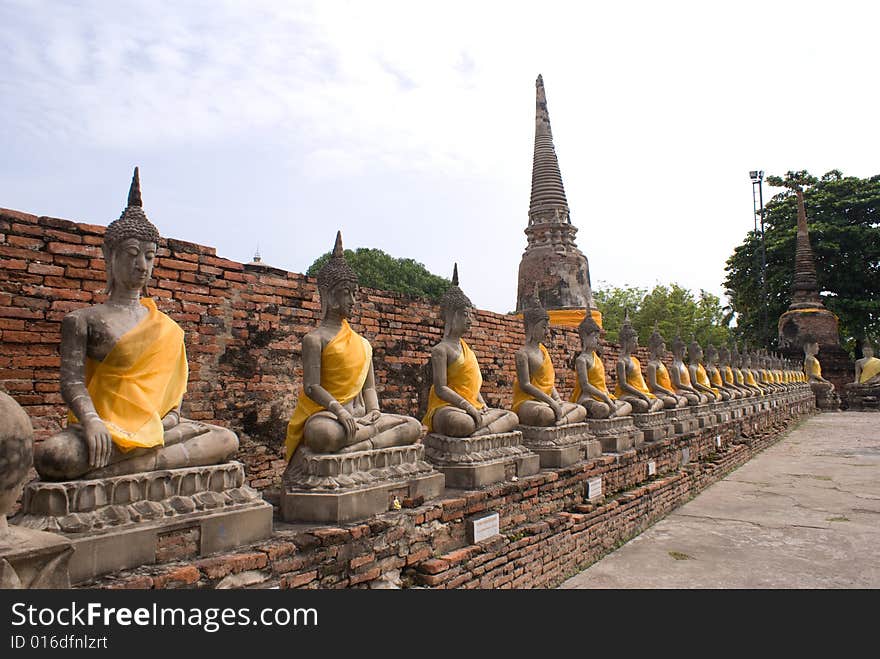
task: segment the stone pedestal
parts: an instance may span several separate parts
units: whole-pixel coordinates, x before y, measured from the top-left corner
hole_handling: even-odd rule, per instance
[[[593,435],[600,441],[603,452],[610,453],[614,452],[619,453],[636,447],[642,444],[644,440],[643,432],[635,427],[632,416],[607,419],[588,419],[587,422]]]
[[[714,414],[716,424],[726,423],[731,420],[731,412],[729,403],[725,401],[709,403],[711,414]]]
[[[424,438],[425,454],[428,461],[446,476],[446,486],[452,488],[473,489],[494,483],[535,474],[540,470],[540,457],[522,445],[523,435],[518,431],[485,435],[477,437],[459,438],[430,433]]]
[[[848,409],[854,411],[880,411],[880,384],[869,385],[854,383],[850,383],[845,386],[845,397]]]
[[[103,479],[56,482],[33,482],[25,488],[21,512],[14,521],[22,527],[59,533],[69,539],[75,551],[70,561],[70,580],[75,584],[107,573],[162,561],[170,544],[185,536],[193,549],[193,557],[227,550],[268,537],[272,531],[272,506],[262,500],[260,493],[246,485],[243,465],[236,461],[218,465],[149,472]]]
[[[716,424],[716,419],[709,402],[704,404],[696,405],[689,408],[692,412],[697,423],[697,427],[701,429],[713,426]]]
[[[444,488],[444,476],[425,461],[425,447],[420,444],[344,454],[315,454],[304,446],[299,448],[285,474],[280,503],[282,517],[287,521],[300,521],[334,523],[349,522],[364,519],[392,508],[395,499],[402,503],[404,499],[430,499],[438,497]]]
[[[674,433],[665,411],[661,411],[641,414],[633,413],[632,417],[635,427],[642,432],[644,441],[655,441],[664,439]]]
[[[831,391],[827,384],[821,383],[811,382],[810,387],[816,399],[816,406],[820,411],[831,412],[840,410],[840,397],[836,391]]]
[[[520,425],[516,429],[522,433],[522,441],[524,446],[538,455],[540,459],[540,466],[544,468],[559,468],[568,466],[583,459],[590,450],[583,445],[591,441],[594,445],[593,450],[594,454],[597,448],[601,455],[601,444],[591,435],[588,423],[576,423],[562,426],[540,427]]]
[[[699,427],[691,407],[678,408],[668,409],[664,411],[668,421],[671,425],[672,433],[678,435],[689,433],[694,431]]]
[[[70,540],[57,534],[11,525],[4,531],[0,531],[0,589],[61,589],[70,587],[69,563],[74,550]]]

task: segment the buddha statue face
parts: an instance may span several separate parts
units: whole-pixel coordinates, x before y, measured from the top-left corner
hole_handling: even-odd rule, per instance
[[[694,364],[701,363],[704,357],[702,348],[699,344],[694,341],[688,347],[688,351],[689,361]]]
[[[446,312],[445,323],[452,334],[461,336],[467,333],[470,329],[473,323],[474,315],[472,307],[461,307],[459,308],[451,309]]]
[[[580,329],[579,334],[583,351],[588,352],[598,350],[599,344],[600,332],[595,330],[587,329]]]
[[[352,281],[343,280],[330,287],[330,288],[322,297],[326,296],[326,308],[328,312],[333,311],[337,312],[341,317],[346,319],[350,318],[354,307],[358,284]]]
[[[649,341],[649,347],[652,358],[661,359],[666,355],[666,347],[665,342],[660,335],[656,332]]]
[[[718,359],[720,364],[725,365],[730,364],[730,353],[727,347],[721,347],[718,352]]]
[[[706,362],[710,364],[714,364],[717,360],[718,356],[718,352],[717,351],[712,344],[708,344],[706,351]]]
[[[542,318],[528,325],[525,330],[527,338],[532,341],[539,342],[545,340],[548,334],[549,324],[549,319],[545,318]]]
[[[811,356],[816,356],[819,352],[819,347],[818,342],[812,341],[807,341],[804,345],[804,351],[806,355]]]
[[[145,291],[145,287],[151,276],[157,251],[157,243],[133,237],[128,237],[115,244],[105,246],[104,250],[107,274],[107,291],[111,294],[114,290],[127,291]]]
[[[863,358],[868,359],[874,357],[874,353],[873,348],[869,345],[866,344],[862,346],[862,352]]]

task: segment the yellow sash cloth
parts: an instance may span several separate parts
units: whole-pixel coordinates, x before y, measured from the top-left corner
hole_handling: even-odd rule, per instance
[[[530,374],[530,383],[549,396],[551,395],[555,385],[555,371],[549,354],[544,345],[539,343],[539,347],[543,357],[543,361],[540,367],[534,372]],[[518,380],[515,378],[513,390],[513,399],[512,410],[517,414],[521,404],[528,400],[534,400],[534,397],[526,393],[520,388]]]
[[[362,390],[372,362],[372,348],[368,341],[352,330],[344,318],[340,330],[324,348],[321,355],[321,366],[320,385],[341,404],[345,405],[356,397]],[[286,442],[286,460],[290,459],[302,439],[306,422],[310,417],[326,408],[313,401],[301,390],[296,407],[287,427]]]
[[[735,378],[733,370],[731,366],[725,366],[725,378],[728,384],[737,384],[736,378]]]
[[[880,373],[880,359],[872,356],[862,367],[860,375],[859,382],[863,383]]]
[[[179,406],[187,387],[188,369],[182,328],[167,315],[159,311],[151,298],[142,298],[140,303],[148,309],[148,315],[118,340],[102,362],[86,358],[85,384],[98,415],[105,424],[114,443],[122,452],[137,448],[164,446],[164,431],[161,419],[170,411]],[[74,413],[68,412],[68,422],[78,423]]]
[[[658,385],[670,391],[675,391],[675,390],[672,384],[670,376],[666,367],[662,362],[659,362],[656,371],[656,381]]]
[[[631,372],[627,373],[626,382],[632,387],[648,395],[649,398],[657,398],[648,388],[643,377],[639,360],[634,356],[630,356],[634,366]],[[618,397],[628,395],[622,388],[618,381],[615,390],[615,396]]]
[[[703,386],[711,389],[717,400],[720,396],[720,392],[714,387],[712,385],[708,377],[705,367],[701,364],[697,364],[696,370],[697,376],[697,383]]]
[[[734,382],[738,385],[745,385],[745,378],[742,371],[738,369],[732,369],[733,376],[734,378]]]
[[[680,383],[685,386],[691,387],[691,382],[688,368],[681,362],[678,367]]]
[[[478,399],[482,383],[482,375],[475,355],[464,340],[460,338],[461,352],[458,358],[447,367],[447,386],[479,410],[485,406]],[[422,423],[427,427],[429,432],[433,431],[432,419],[438,409],[450,405],[450,403],[440,398],[432,385],[429,394],[428,408]]]
[[[588,369],[588,381],[594,387],[608,394],[610,399],[614,400],[617,397],[609,392],[606,382],[604,365],[601,359],[594,350],[593,355],[593,363],[592,367]],[[569,402],[576,402],[581,398],[582,390],[579,379],[576,379],[576,384]],[[603,402],[599,397],[592,396],[594,400]]]
[[[724,386],[724,384],[721,377],[720,370],[716,368],[713,372],[710,380],[712,384],[715,388],[720,388]]]

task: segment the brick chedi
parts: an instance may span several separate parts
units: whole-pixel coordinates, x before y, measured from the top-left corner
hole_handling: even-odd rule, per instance
[[[536,83],[536,116],[534,157],[528,225],[525,231],[528,242],[519,267],[517,302],[517,311],[521,312],[527,305],[537,283],[540,301],[551,317],[551,323],[575,326],[582,320],[585,308],[594,308],[587,257],[576,247],[575,239],[577,228],[572,223],[553,141],[542,76],[538,75]]]
[[[780,346],[786,356],[801,360],[805,336],[811,336],[820,346],[819,359],[822,365],[824,375],[839,387],[843,386],[852,370],[850,357],[839,343],[838,319],[823,303],[819,294],[818,276],[810,240],[803,191],[796,188],[797,210],[797,230],[795,260],[792,290],[792,300],[787,311],[782,314],[778,321],[778,338]]]

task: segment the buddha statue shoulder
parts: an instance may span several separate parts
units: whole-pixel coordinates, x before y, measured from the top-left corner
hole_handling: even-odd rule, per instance
[[[584,319],[577,328],[581,342],[581,351],[575,361],[576,383],[570,400],[585,407],[589,418],[599,419],[614,418],[631,415],[633,406],[628,402],[618,399],[608,390],[603,362],[599,353],[601,328],[588,311]]]
[[[525,338],[524,345],[518,349],[515,355],[516,377],[513,387],[513,400],[512,411],[516,413],[522,425],[543,427],[558,426],[581,422],[587,417],[587,411],[582,405],[562,400],[555,386],[555,372],[549,352],[543,344],[549,330],[549,316],[540,301],[536,284],[532,299],[523,311],[523,317]]]
[[[341,232],[337,232],[335,244],[330,258],[316,276],[322,316],[317,327],[302,338],[303,382],[297,405],[288,424],[286,439],[286,456],[289,462],[302,446],[316,454],[345,453],[409,445],[417,442],[421,434],[421,425],[416,418],[381,411],[376,390],[372,347],[367,340],[352,329],[349,323],[355,305],[358,288],[357,276],[345,259]]]
[[[632,326],[627,311],[619,334],[619,338],[621,346],[616,368],[617,382],[614,395],[619,399],[631,404],[634,413],[645,413],[656,412],[664,408],[664,402],[651,392],[644,379],[639,360],[632,353],[638,349],[638,334]]]
[[[187,387],[188,369],[183,330],[157,307],[147,291],[159,244],[159,232],[143,212],[138,171],[135,167],[127,205],[120,218],[111,223],[105,232],[103,246],[107,281],[106,302],[73,311],[62,319],[60,389],[69,411],[67,428],[35,446],[34,467],[45,480],[93,479],[155,470],[209,465],[223,462],[238,449],[238,439],[229,429],[181,418],[180,405]]]
[[[703,350],[699,343],[693,338],[688,346],[688,368],[692,386],[698,391],[704,394],[709,402],[721,401],[722,397],[719,390],[713,387],[703,362]]]
[[[452,284],[440,299],[440,310],[444,327],[442,340],[431,349],[432,382],[426,414],[422,421],[430,432],[451,437],[474,437],[511,431],[520,423],[516,413],[505,409],[489,408],[481,394],[482,376],[476,356],[463,337],[472,327],[474,316],[474,306],[459,286],[457,264],[453,270]]]
[[[648,346],[650,358],[646,366],[646,377],[648,389],[663,402],[664,408],[671,409],[688,406],[688,400],[683,393],[676,391],[667,368],[662,359],[666,354],[666,345],[656,323],[653,332],[649,338]]]

